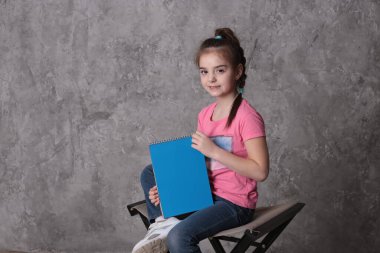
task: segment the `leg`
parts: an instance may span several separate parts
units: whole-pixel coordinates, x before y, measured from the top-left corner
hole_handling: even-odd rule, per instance
[[[154,176],[153,169],[152,165],[147,165],[144,169],[141,174],[140,180],[144,192],[146,204],[147,206],[148,215],[148,219],[150,223],[153,223],[156,218],[162,215],[161,213],[160,206],[156,206],[152,204],[149,198],[149,191],[152,187],[156,185],[156,184]]]
[[[221,231],[246,224],[252,220],[254,210],[238,206],[228,201],[217,196],[215,196],[214,205],[194,213],[176,225],[168,234],[167,243],[170,252],[175,253],[185,253],[189,252],[196,253],[201,253],[200,249],[198,245],[200,241]]]

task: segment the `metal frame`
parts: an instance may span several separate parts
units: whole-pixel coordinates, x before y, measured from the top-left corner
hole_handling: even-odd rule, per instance
[[[296,203],[296,204],[271,220],[265,223],[260,226],[253,229],[247,229],[244,233],[244,235],[240,238],[225,236],[210,237],[208,238],[212,246],[216,253],[226,253],[220,241],[221,240],[232,242],[236,243],[235,247],[232,249],[231,253],[237,253],[246,252],[249,247],[252,246],[256,247],[253,253],[263,253],[267,251],[272,244],[278,237],[297,214],[305,205],[304,203]],[[143,200],[126,206],[131,216],[139,215],[145,226],[148,230],[149,224],[147,217],[136,209],[134,207],[145,203],[145,200]],[[261,242],[257,242],[257,240],[264,236],[265,236]],[[277,226],[274,224],[279,224]]]

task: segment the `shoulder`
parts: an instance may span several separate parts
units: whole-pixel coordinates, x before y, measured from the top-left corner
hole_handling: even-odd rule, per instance
[[[245,99],[243,99],[238,112],[241,119],[254,118],[256,118],[262,121],[263,121],[263,119],[260,113]]]
[[[213,111],[211,110],[215,107],[216,103],[214,103],[216,102],[212,103],[208,105],[207,106],[202,108],[200,112],[198,113],[198,117],[201,118],[205,117],[210,111]]]
[[[238,126],[243,140],[245,142],[246,140],[258,137],[264,136],[266,135],[265,130],[265,126],[264,121],[261,115],[257,112],[255,108],[249,104],[249,102],[244,99],[242,102],[241,107],[239,107],[239,122]]]

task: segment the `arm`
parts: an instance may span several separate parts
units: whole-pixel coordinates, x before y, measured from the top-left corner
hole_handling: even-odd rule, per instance
[[[247,158],[243,158],[235,155],[217,146],[214,142],[201,132],[197,131],[196,133],[192,135],[193,139],[192,147],[196,149],[206,156],[214,159],[220,162],[225,165],[229,168],[235,171],[239,174],[258,181],[263,181],[267,178],[269,171],[269,158],[267,145],[265,137],[261,137],[250,139],[245,142],[245,146],[247,150],[248,156]]]

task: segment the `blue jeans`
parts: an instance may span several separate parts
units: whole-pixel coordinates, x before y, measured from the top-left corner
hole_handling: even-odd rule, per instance
[[[213,194],[214,205],[192,213],[174,227],[169,233],[167,239],[168,246],[171,253],[201,253],[200,249],[198,245],[200,241],[214,235],[219,232],[228,229],[241,226],[251,221],[254,213],[254,209],[244,208]],[[141,175],[141,182],[144,192],[147,205],[147,209],[150,222],[154,222],[154,219],[161,215],[160,207],[152,204],[149,199],[149,191],[151,187],[155,186],[155,182],[152,165],[148,165],[143,171]]]
[[[154,223],[155,219],[160,216],[162,215],[160,208],[160,206],[156,206],[152,204],[149,198],[149,191],[152,187],[156,185],[153,169],[152,165],[147,165],[144,169],[141,174],[140,180],[144,193],[146,203],[147,207],[148,217],[150,223]]]

